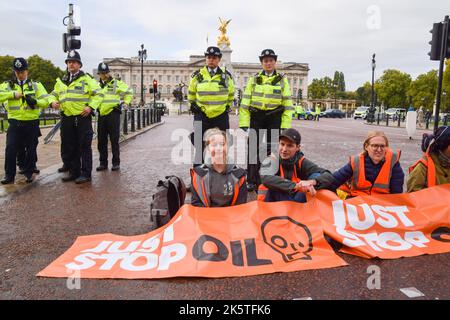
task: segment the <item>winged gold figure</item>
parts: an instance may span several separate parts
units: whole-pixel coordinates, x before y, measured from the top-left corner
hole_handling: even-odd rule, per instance
[[[217,43],[219,47],[222,45],[230,46],[230,42],[229,39],[226,34],[227,30],[227,27],[232,20],[231,19],[226,21],[223,19],[219,17],[220,25],[219,29],[218,29],[221,33],[222,34],[218,37],[218,41]]]

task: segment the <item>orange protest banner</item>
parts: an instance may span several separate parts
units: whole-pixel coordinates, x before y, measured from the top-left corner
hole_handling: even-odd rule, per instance
[[[389,259],[439,253],[450,252],[450,183],[422,190],[415,193],[367,196],[361,196],[346,200],[340,200],[334,193],[327,191],[322,191],[312,200],[316,205],[316,211],[321,214],[325,233],[344,246],[339,251],[367,258],[378,257],[384,259]]]
[[[277,272],[289,272],[301,270],[337,267],[347,265],[333,250],[324,238],[322,225],[314,203],[301,204],[292,202],[266,203],[256,201],[242,205],[225,208],[200,208],[185,204],[168,225],[144,235],[132,236],[122,236],[106,234],[79,237],[68,251],[37,275],[45,277],[67,277],[75,275],[81,278],[115,278],[136,279],[178,277],[236,277]]]

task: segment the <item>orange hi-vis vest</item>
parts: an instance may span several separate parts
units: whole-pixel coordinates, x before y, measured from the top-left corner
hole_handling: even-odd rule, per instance
[[[427,169],[427,187],[431,187],[436,186],[436,169],[435,164],[431,156],[428,151],[424,153],[423,157],[420,159],[409,168],[409,173],[411,173],[419,163],[422,163]]]
[[[296,165],[294,164],[293,174],[291,180],[293,182],[297,184],[301,181],[297,174],[297,167],[299,168],[298,170],[301,171],[302,163],[305,157],[303,155],[299,160]],[[262,184],[260,184],[258,188],[258,192],[257,199],[259,201],[265,201],[268,190],[268,188]],[[280,177],[285,178],[283,166],[280,163],[280,170],[279,168],[280,176]]]
[[[196,192],[205,207],[211,207],[210,192],[210,186],[209,179],[210,181],[210,176],[209,172],[203,177],[198,174],[195,170],[191,168],[190,172],[192,181],[192,187]],[[245,181],[245,175],[238,179],[234,174],[230,174],[234,183],[233,184],[233,197],[232,201],[231,206],[235,205],[239,195],[240,186],[241,187]]]
[[[374,183],[374,184],[366,180],[365,173],[365,155],[363,152],[358,156],[354,156],[350,157],[350,162],[353,172],[353,176],[351,182],[348,184],[344,184],[338,188],[343,191],[344,191],[354,197],[362,195],[381,194],[390,194],[390,181],[392,174],[393,167],[400,161],[401,151],[394,152],[388,147],[386,151],[385,161]]]

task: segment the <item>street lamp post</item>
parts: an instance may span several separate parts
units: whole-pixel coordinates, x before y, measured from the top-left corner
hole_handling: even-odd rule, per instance
[[[147,58],[147,51],[148,50],[144,49],[144,44],[141,44],[141,50],[138,51],[138,54],[139,60],[141,63],[141,98],[140,105],[143,106],[144,106],[144,87],[143,82],[144,84],[143,71],[143,64],[144,62]]]
[[[371,105],[369,109],[369,111],[367,115],[367,120],[369,123],[373,123],[375,120],[375,100],[374,81],[374,72],[376,67],[375,54],[375,52],[372,57],[372,75],[371,94]]]

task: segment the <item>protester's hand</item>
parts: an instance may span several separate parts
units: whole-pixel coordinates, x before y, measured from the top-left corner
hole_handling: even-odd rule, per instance
[[[86,117],[91,114],[92,110],[90,107],[86,106],[81,114],[82,117]]]
[[[23,94],[19,92],[14,92],[14,95],[15,99],[19,99],[23,97]]]
[[[51,107],[56,110],[60,109],[60,103],[57,101],[51,103]]]
[[[316,194],[316,191],[314,187],[315,184],[316,186],[316,181],[314,180],[305,180],[298,182],[295,188],[295,190],[298,192],[309,193],[313,196],[317,195]]]

